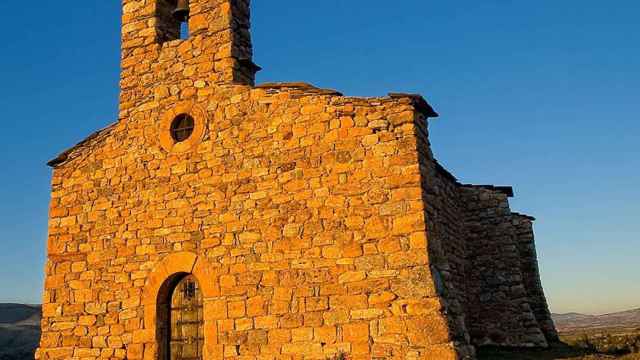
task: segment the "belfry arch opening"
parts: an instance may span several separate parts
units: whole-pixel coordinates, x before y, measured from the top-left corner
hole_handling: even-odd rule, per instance
[[[203,358],[204,338],[203,296],[198,281],[192,274],[180,273],[172,276],[164,283],[159,292],[157,308],[157,324],[158,360],[195,360]]]
[[[190,9],[188,0],[157,0],[156,10],[158,42],[162,43],[179,39],[185,40],[189,38],[189,21]]]

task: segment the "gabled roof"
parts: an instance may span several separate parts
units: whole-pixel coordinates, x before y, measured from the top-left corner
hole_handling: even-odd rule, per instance
[[[293,91],[302,95],[324,95],[345,96],[336,90],[328,89],[323,89],[304,82],[272,82],[258,85],[254,88],[276,91]],[[117,121],[104,128],[93,133],[72,147],[64,151],[46,164],[54,168],[65,162],[75,153],[83,149],[87,144],[93,140],[106,135],[114,128],[117,123]],[[389,93],[388,96],[393,99],[399,99],[408,98],[418,111],[428,118],[434,118],[439,116],[423,97],[419,94],[399,93]],[[442,167],[440,168],[457,182],[457,180]]]
[[[48,162],[47,161],[47,165],[54,168],[68,160],[72,154],[82,149],[82,148],[93,140],[98,138],[103,137],[111,131],[115,126],[118,122],[115,122],[104,128],[93,133],[72,147],[64,151],[57,156],[53,159]]]

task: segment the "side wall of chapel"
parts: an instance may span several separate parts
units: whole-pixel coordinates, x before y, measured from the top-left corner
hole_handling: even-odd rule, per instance
[[[520,255],[517,244],[518,240],[512,221],[513,217],[508,204],[508,195],[501,192],[481,187],[465,186],[460,189],[467,204],[466,222],[469,250],[469,264],[473,271],[468,272],[467,291],[468,300],[467,313],[470,334],[475,345],[494,345],[515,347],[548,346],[547,342],[531,309],[531,300],[527,294]]]
[[[532,218],[510,212],[507,194],[491,186],[462,185],[435,160],[430,150],[427,123],[418,126],[419,148],[423,178],[422,183],[431,266],[446,309],[452,334],[462,356],[469,354],[470,344],[477,346],[489,345],[515,347],[547,347],[549,341],[556,341],[557,337],[540,281],[533,237]]]
[[[518,250],[524,282],[532,311],[547,341],[551,342],[559,340],[557,332],[554,324],[551,315],[541,282],[538,261],[538,257],[535,244],[533,226],[533,218],[523,215],[514,213],[512,216],[512,222],[516,236]]]

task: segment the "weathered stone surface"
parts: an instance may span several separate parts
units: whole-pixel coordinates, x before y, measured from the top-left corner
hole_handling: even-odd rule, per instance
[[[190,38],[180,41],[164,0],[123,0],[121,95],[119,120],[52,160],[53,172],[41,342],[38,359],[157,359],[161,302],[174,278],[181,274],[194,274],[204,297],[204,359],[328,359],[344,354],[350,359],[473,359],[474,345],[542,346],[555,335],[539,280],[530,218],[510,213],[505,195],[496,188],[463,186],[433,160],[428,141],[427,118],[437,115],[422,97],[405,93],[376,98],[347,97],[302,83],[254,85],[248,0],[191,0]],[[185,141],[177,141],[171,133],[174,117],[187,113],[194,118],[194,131]]]

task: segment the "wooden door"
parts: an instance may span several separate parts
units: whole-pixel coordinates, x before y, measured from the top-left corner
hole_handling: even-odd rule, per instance
[[[204,341],[203,324],[203,303],[202,294],[197,281],[191,274],[180,281],[176,286],[171,296],[170,309],[170,327],[169,360],[202,360],[202,353]]]

